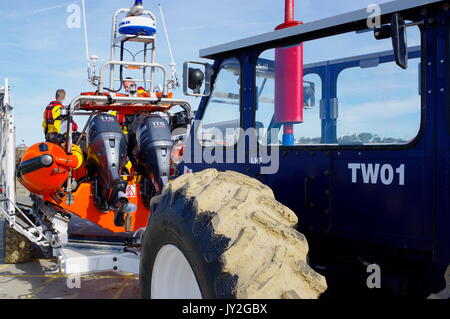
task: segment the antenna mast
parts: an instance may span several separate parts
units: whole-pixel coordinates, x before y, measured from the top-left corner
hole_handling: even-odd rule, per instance
[[[96,56],[90,56],[89,52],[88,33],[87,22],[86,13],[85,0],[81,0],[82,4],[83,19],[84,29],[84,34],[85,46],[87,63],[88,69],[87,68],[88,76],[88,81],[93,84],[95,80],[96,76],[96,60],[99,58]]]
[[[84,25],[84,30],[85,44],[87,61],[91,60],[90,59],[89,53],[88,36],[87,25],[86,18],[85,1],[86,0],[82,0],[83,21]]]
[[[176,67],[176,63],[175,63],[172,49],[167,29],[161,4],[158,4],[160,11],[161,16],[167,42],[171,59],[170,68],[171,66],[172,88],[178,87],[180,86],[177,74]]]

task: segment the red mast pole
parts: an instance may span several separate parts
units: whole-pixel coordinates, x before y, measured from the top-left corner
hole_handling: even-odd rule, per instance
[[[300,21],[295,21],[294,18],[294,0],[285,0],[285,19],[284,23],[278,26],[277,26],[275,30],[278,30],[298,25],[303,23]]]
[[[294,20],[294,0],[285,0],[285,23],[289,22]]]
[[[275,122],[283,125],[283,140],[282,145],[289,146],[295,145],[294,125],[303,122],[303,43],[299,45],[275,49]],[[294,0],[285,0],[285,20],[283,24],[277,26],[275,30],[279,30],[299,25],[303,22],[294,20]]]

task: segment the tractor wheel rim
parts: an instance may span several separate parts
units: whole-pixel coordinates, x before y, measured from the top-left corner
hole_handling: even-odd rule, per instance
[[[153,268],[151,284],[151,293],[152,299],[202,299],[200,289],[193,271],[188,261],[182,252],[178,248],[173,245],[165,245],[158,252]]]

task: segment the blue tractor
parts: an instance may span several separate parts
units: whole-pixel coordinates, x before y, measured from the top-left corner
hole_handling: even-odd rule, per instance
[[[450,2],[436,0],[399,0],[311,23],[294,25],[280,30],[202,50],[200,57],[214,60],[214,65],[204,64],[204,71],[187,63],[185,67],[185,90],[195,96],[203,96],[184,148],[183,160],[177,167],[179,177],[152,202],[152,213],[143,244],[141,263],[141,286],[143,296],[165,296],[161,274],[171,258],[191,265],[184,268],[194,284],[190,295],[207,298],[223,297],[288,298],[330,298],[342,296],[395,296],[449,298],[450,294],[450,34]],[[303,45],[305,63],[302,71],[282,65],[283,50],[289,50]],[[292,95],[304,100],[300,107],[286,93],[286,86]],[[304,79],[293,83],[293,72],[301,72]],[[289,119],[289,112],[301,114],[295,120]]]

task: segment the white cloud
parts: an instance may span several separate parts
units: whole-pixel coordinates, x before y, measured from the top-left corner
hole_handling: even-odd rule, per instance
[[[74,3],[73,0],[72,2],[68,2],[53,6],[47,7],[42,8],[31,11],[32,14],[37,14],[53,10],[63,8],[65,8],[72,3]]]
[[[357,122],[362,120],[375,119],[390,119],[401,116],[421,113],[420,112],[421,107],[420,104],[420,96],[403,100],[388,100],[373,102],[361,103],[354,105],[340,105],[340,118],[345,118],[345,122]]]
[[[421,106],[420,97],[401,100],[390,100],[375,102],[362,103],[354,105],[345,105],[340,103],[338,126],[339,135],[351,135],[356,133],[369,132],[384,137],[390,137],[401,138],[407,140],[411,139],[416,136],[420,128],[421,112]]]

